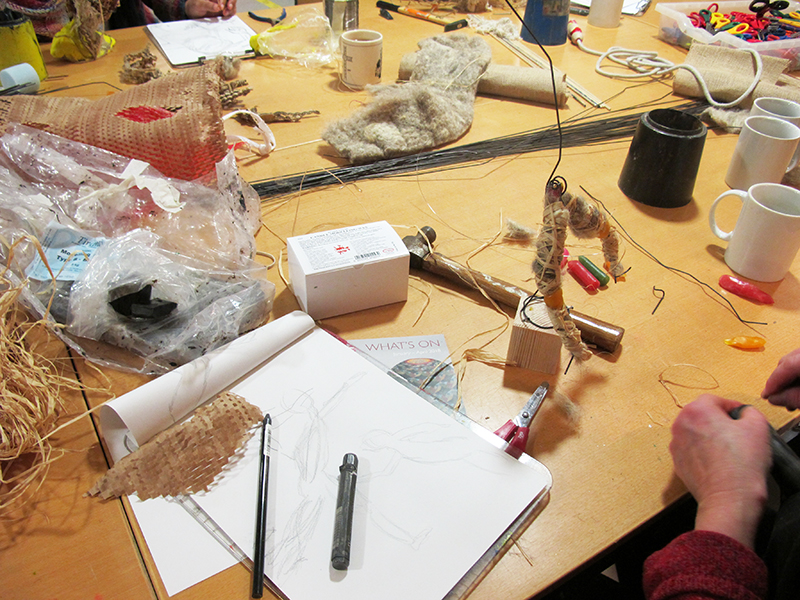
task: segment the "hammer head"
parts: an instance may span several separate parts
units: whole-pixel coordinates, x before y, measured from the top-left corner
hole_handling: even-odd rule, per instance
[[[431,244],[436,240],[436,232],[430,226],[425,226],[415,235],[404,236],[403,241],[409,252],[410,256],[410,267],[416,269],[422,269],[425,259],[431,252]]]
[[[461,19],[449,23],[444,27],[444,31],[447,32],[456,30],[467,27],[469,25],[467,19]]]

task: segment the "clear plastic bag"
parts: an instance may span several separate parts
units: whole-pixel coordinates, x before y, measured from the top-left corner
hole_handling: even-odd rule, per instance
[[[337,47],[333,37],[333,32],[328,19],[322,11],[314,6],[305,9],[289,22],[283,22],[259,34],[256,38],[254,49],[261,54],[295,61],[308,68],[316,68],[333,62],[336,58]]]
[[[271,308],[274,291],[273,284],[257,277],[264,268],[254,263],[248,269],[229,270],[161,249],[156,234],[139,229],[107,242],[98,249],[70,290],[66,325],[70,335],[98,341],[131,351],[145,358],[145,372],[163,372],[197,358],[209,350],[220,346],[261,324]]]
[[[272,308],[275,286],[266,279],[266,268],[254,262],[255,234],[260,223],[258,195],[239,175],[232,154],[217,165],[217,179],[212,185],[166,178],[147,164],[20,125],[10,125],[0,142],[0,253],[12,272],[11,280],[29,280],[23,297],[28,308],[37,317],[46,318],[66,326],[53,328],[71,346],[96,363],[144,373],[163,373],[229,341],[264,322]],[[46,260],[39,258],[39,242],[44,249]]]
[[[221,261],[230,266],[251,258],[255,250],[254,236],[260,224],[260,201],[255,190],[240,178],[234,156],[230,153],[217,166],[216,181],[214,185],[165,177],[148,164],[22,125],[10,124],[0,142],[0,209],[22,207],[39,215],[30,232],[39,238],[55,214],[66,217],[81,229],[111,238],[139,227],[150,230],[162,237],[173,251],[215,262]]]

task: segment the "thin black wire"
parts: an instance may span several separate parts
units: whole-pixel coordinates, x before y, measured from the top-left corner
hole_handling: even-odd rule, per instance
[[[78,89],[78,88],[95,85],[104,85],[108,86],[117,91],[122,91],[122,88],[116,86],[109,82],[105,81],[98,81],[94,82],[89,82],[85,83],[59,87],[51,89],[41,90],[36,95],[43,95],[48,94],[59,91]]]
[[[736,317],[741,323],[749,325],[769,325],[765,322],[749,321],[742,318],[736,310],[732,303],[723,295],[712,286],[689,272],[667,265],[660,260],[648,250],[632,238],[622,225],[613,214],[609,212],[603,202],[594,196],[582,186],[580,187],[586,194],[600,205],[625,235],[629,242],[659,265],[667,270],[687,276],[694,281],[712,292],[725,302]]]
[[[653,292],[655,296],[656,292],[660,292],[661,296],[656,296],[659,298],[657,303],[653,309],[651,315],[655,315],[654,314],[661,304],[665,297],[665,291],[661,289],[654,286],[653,287]]]
[[[554,329],[553,325],[545,326],[533,321],[527,313],[527,309],[535,302],[545,302],[542,296],[538,296],[538,291],[525,299],[520,310],[520,316],[521,320],[539,329],[548,330]]]
[[[549,177],[548,182],[554,177],[562,158],[563,140],[563,134],[561,126],[560,115],[557,90],[555,81],[554,66],[551,58],[543,46],[539,41],[533,32],[528,26],[512,4],[510,0],[506,0],[507,5],[522,24],[526,30],[534,40],[547,59],[550,67],[551,82],[553,93],[557,128],[559,137],[558,154],[557,160]]]

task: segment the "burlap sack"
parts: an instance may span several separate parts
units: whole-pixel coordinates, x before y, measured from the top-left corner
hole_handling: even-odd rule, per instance
[[[731,102],[743,94],[752,83],[756,71],[755,62],[751,54],[741,50],[701,44],[692,44],[684,64],[692,65],[701,73],[713,98],[720,102]],[[749,108],[755,98],[769,96],[785,98],[800,102],[800,88],[798,82],[783,73],[789,66],[790,60],[762,55],[763,69],[760,80],[753,93],[740,104],[740,108]],[[675,72],[673,89],[676,94],[702,98],[703,94],[700,86],[694,75],[685,69],[680,69]]]

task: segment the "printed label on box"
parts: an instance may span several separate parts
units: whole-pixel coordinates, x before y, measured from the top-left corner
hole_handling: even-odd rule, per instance
[[[319,271],[351,265],[361,262],[383,259],[396,256],[405,251],[387,233],[385,223],[373,223],[363,225],[312,234],[298,238],[297,243],[304,253],[312,270]]]

